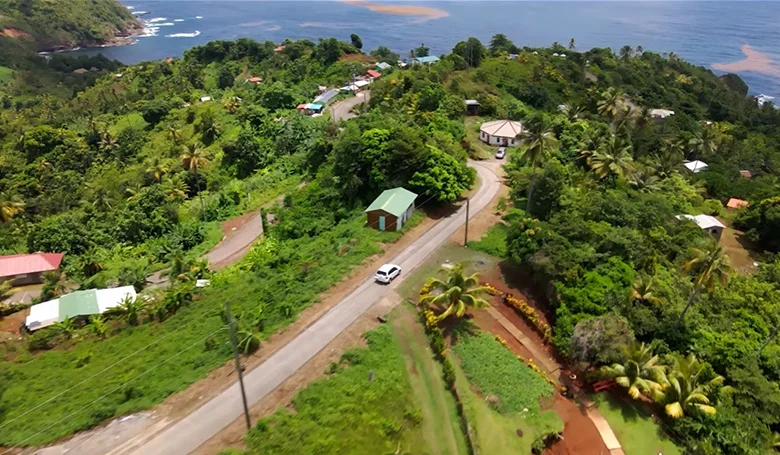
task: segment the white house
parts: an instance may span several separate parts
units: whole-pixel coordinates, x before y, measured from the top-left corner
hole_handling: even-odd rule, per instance
[[[661,120],[666,118],[672,115],[674,115],[675,112],[671,110],[663,109],[650,109],[649,114],[652,118]]]
[[[695,161],[690,161],[684,162],[683,166],[692,172],[697,173],[705,170],[708,168],[708,164],[702,161],[698,160],[693,160]]]
[[[59,298],[41,303],[30,307],[30,313],[25,320],[25,324],[30,331],[34,331],[74,317],[101,314],[119,305],[127,298],[136,300],[136,292],[132,285],[115,288],[79,291],[64,295]]]
[[[675,217],[680,220],[686,219],[693,221],[702,229],[706,231],[710,234],[717,240],[719,240],[726,226],[724,225],[713,216],[701,214],[696,216],[688,215],[679,215]]]
[[[515,146],[519,142],[517,137],[522,131],[522,123],[510,120],[497,120],[484,123],[480,128],[480,140],[490,145],[505,146]]]

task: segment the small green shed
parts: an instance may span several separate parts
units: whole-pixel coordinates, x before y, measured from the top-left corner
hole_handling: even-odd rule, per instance
[[[376,229],[382,231],[388,230],[393,231],[401,230],[404,223],[410,219],[415,209],[415,201],[418,195],[403,188],[400,187],[383,191],[372,203],[365,211],[367,215],[367,222],[368,226]]]

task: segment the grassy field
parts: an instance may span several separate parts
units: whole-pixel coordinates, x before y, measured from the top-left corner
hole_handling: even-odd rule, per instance
[[[14,72],[12,69],[6,67],[0,66],[0,84],[4,84],[11,80],[13,76]]]
[[[445,244],[415,270],[412,275],[408,276],[398,288],[398,291],[401,296],[412,301],[416,301],[420,290],[429,277],[437,276],[440,277],[444,276],[442,265],[446,263],[453,264],[462,262],[466,264],[466,273],[485,272],[497,264],[497,258],[473,249],[466,248],[450,244]]]
[[[554,411],[546,411],[536,414],[520,414],[516,413],[503,415],[492,409],[486,401],[470,390],[470,386],[465,374],[456,362],[455,368],[457,379],[456,384],[460,392],[464,407],[464,411],[471,427],[473,440],[479,454],[503,455],[530,454],[533,442],[537,437],[554,432],[562,431],[563,423]],[[518,437],[517,430],[521,431],[524,436]]]
[[[421,427],[421,414],[414,398],[399,345],[387,325],[366,334],[369,347],[344,353],[340,364],[341,370],[330,378],[313,383],[299,393],[293,401],[295,413],[284,409],[258,423],[246,438],[249,454],[391,454],[398,449],[419,451],[424,443]]]
[[[175,392],[204,377],[231,357],[227,342],[228,336],[220,316],[224,302],[230,301],[237,316],[257,314],[261,307],[264,323],[261,338],[266,337],[294,321],[298,313],[318,300],[318,295],[340,280],[369,256],[381,252],[379,244],[396,241],[403,234],[398,232],[380,232],[366,227],[363,213],[355,213],[353,217],[314,238],[304,237],[274,244],[261,240],[243,261],[218,273],[199,298],[162,323],[148,323],[135,327],[126,327],[102,341],[84,332],[76,333],[77,345],[36,354],[23,353],[12,362],[0,360],[0,371],[7,373],[3,379],[6,389],[0,400],[0,446],[39,445],[93,426],[107,419],[153,406]],[[283,265],[271,267],[267,261],[275,261]]]
[[[479,129],[480,125],[489,119],[481,117],[466,117],[465,122],[466,138],[471,146],[472,150],[471,154],[472,158],[480,160],[490,158],[495,154],[495,147],[486,144],[479,139]]]
[[[507,229],[506,225],[502,223],[498,223],[490,228],[480,240],[468,242],[469,247],[482,252],[498,257],[503,258],[507,257],[506,241]]]
[[[470,382],[478,388],[483,397],[495,397],[494,408],[502,414],[520,413],[525,410],[533,414],[540,411],[539,399],[553,395],[554,389],[542,377],[527,366],[507,348],[503,346],[489,333],[459,334],[457,344],[452,349],[461,361],[461,366]]]
[[[431,454],[441,455],[450,454],[454,455],[467,453],[467,444],[461,426],[454,399],[443,380],[441,364],[434,359],[428,344],[428,340],[413,308],[409,305],[403,305],[395,310],[392,320],[393,329],[404,357],[414,400],[421,407],[422,421],[422,432]]]
[[[603,393],[592,396],[599,410],[607,420],[621,444],[626,455],[655,455],[661,453],[665,455],[681,455],[682,451],[663,431],[652,419],[627,403]]]

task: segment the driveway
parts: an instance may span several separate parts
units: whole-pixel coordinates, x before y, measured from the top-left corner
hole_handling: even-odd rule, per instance
[[[390,261],[402,267],[402,275],[389,285],[378,285],[371,278],[362,284],[292,341],[280,349],[261,365],[245,375],[245,387],[250,406],[269,394],[329,343],[375,303],[396,287],[435,250],[449,239],[465,222],[465,209],[462,205],[458,210],[441,220],[417,240]],[[243,414],[239,385],[236,383],[206,403],[186,417],[162,430],[132,452],[138,455],[163,455],[188,454]],[[488,206],[501,184],[499,177],[491,170],[495,165],[491,163],[471,162],[480,177],[481,186],[471,198],[470,218]]]
[[[337,102],[330,106],[331,116],[334,122],[338,122],[341,120],[348,120],[358,116],[351,112],[352,108],[362,103],[370,100],[370,91],[366,90],[367,91],[359,92],[353,97]]]

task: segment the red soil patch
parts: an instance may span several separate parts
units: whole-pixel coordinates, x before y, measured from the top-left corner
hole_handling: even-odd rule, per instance
[[[11,27],[0,30],[0,36],[10,37],[11,38],[18,39],[22,38],[23,39],[31,40],[34,38],[30,34],[19,29]]]
[[[565,398],[557,394],[552,408],[560,416],[564,423],[563,438],[544,451],[543,455],[599,455],[608,454],[609,452],[594,424],[581,408],[573,401]]]

